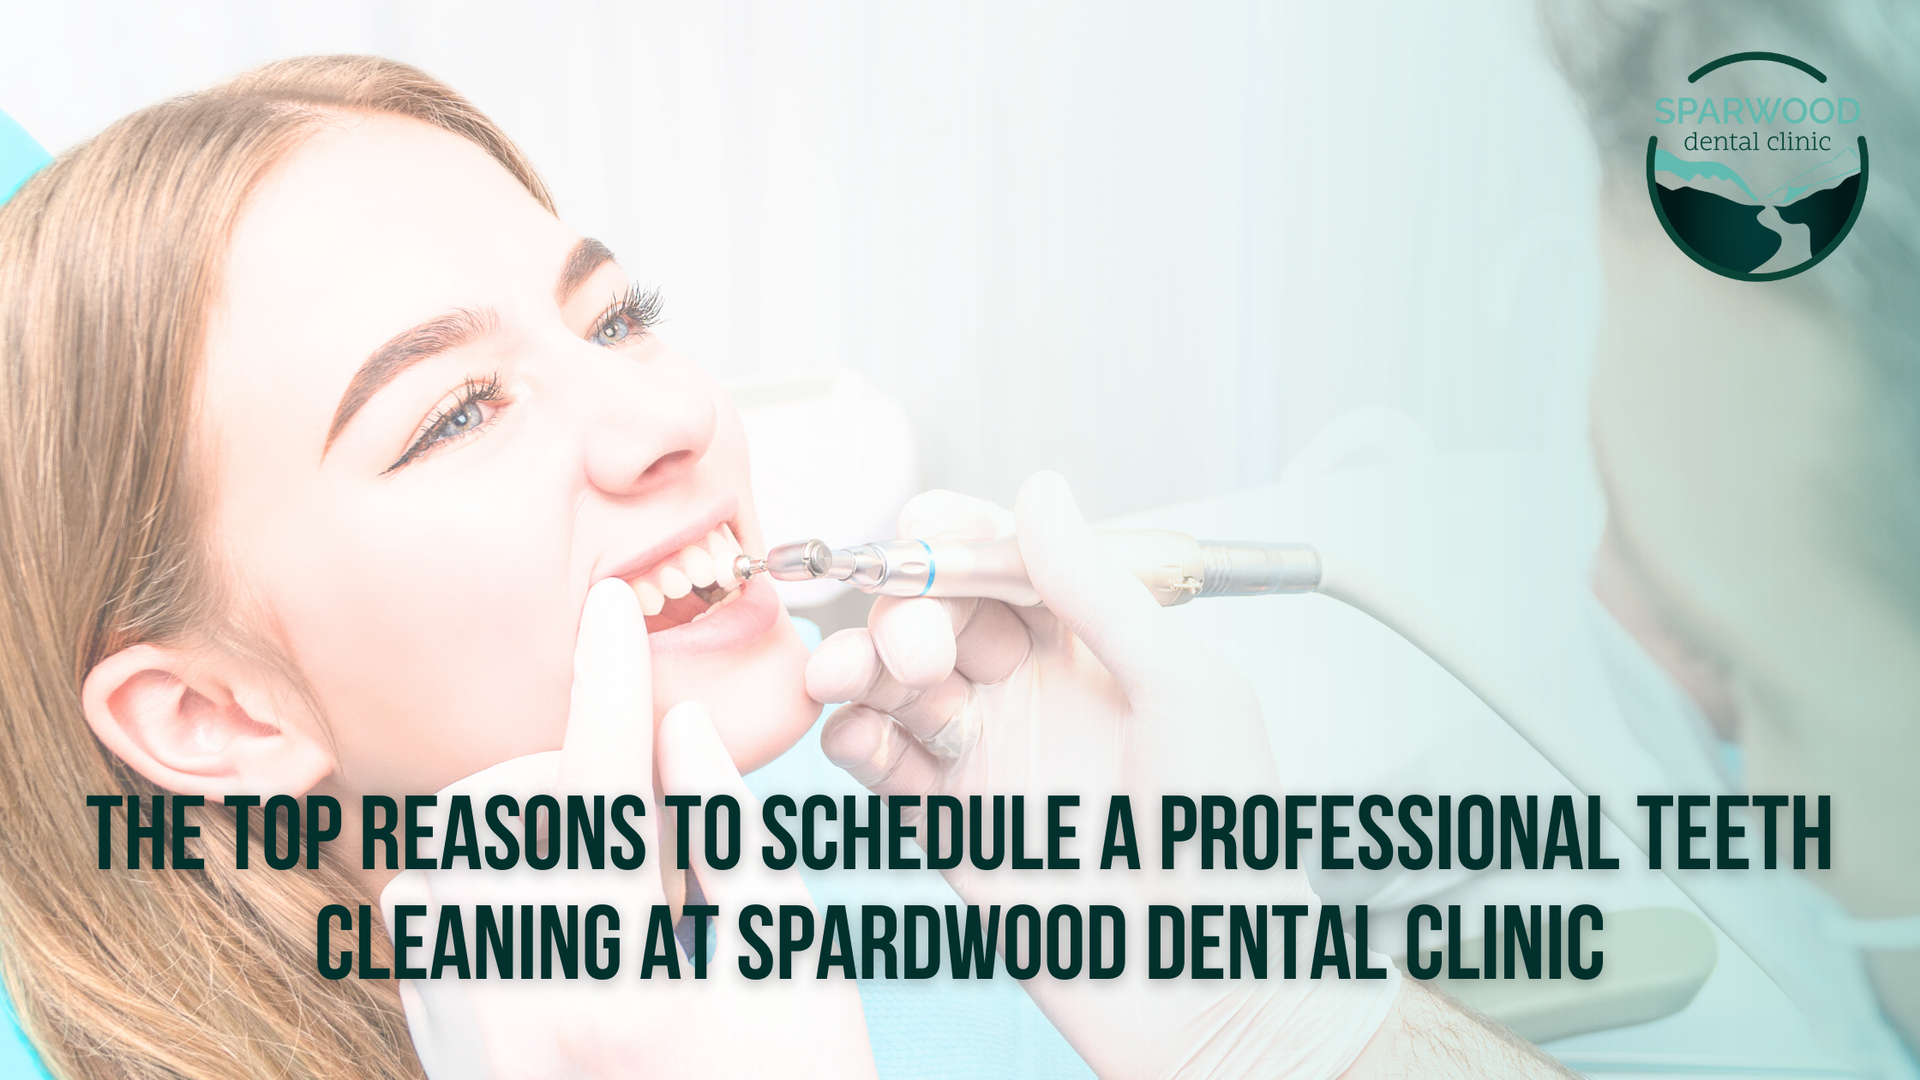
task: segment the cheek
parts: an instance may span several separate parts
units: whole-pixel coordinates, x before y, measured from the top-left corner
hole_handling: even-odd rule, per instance
[[[559,747],[564,729],[576,613],[568,602],[566,538],[550,527],[566,518],[558,512],[501,512],[497,501],[472,493],[436,491],[432,498],[382,500],[334,518],[320,536],[285,546],[300,573],[283,573],[272,591],[295,656],[313,686],[337,743],[342,784],[351,790],[424,793],[504,759]]]
[[[660,657],[654,668],[655,716],[684,701],[698,701],[707,707],[736,767],[744,774],[764,765],[791,747],[811,726],[822,708],[805,694],[803,673],[809,655],[792,623],[782,614],[764,637],[745,648],[715,657]]]
[[[783,610],[766,635],[748,647],[719,656],[676,656],[656,658],[654,669],[656,717],[682,701],[698,701],[707,707],[738,770],[745,775],[788,750],[811,728],[822,708],[805,693],[804,672],[809,653]],[[741,499],[737,516],[742,544],[751,552],[763,552],[766,545],[749,485],[749,456],[744,425],[734,404],[715,388],[719,403],[715,433],[704,463],[719,472]]]

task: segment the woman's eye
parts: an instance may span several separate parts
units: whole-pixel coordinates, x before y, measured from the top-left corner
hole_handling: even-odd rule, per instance
[[[607,309],[599,317],[588,340],[605,347],[616,347],[644,336],[659,318],[660,304],[658,292],[632,286]]]
[[[456,404],[430,417],[423,425],[418,436],[402,457],[385,471],[390,473],[438,447],[485,427],[497,411],[503,394],[497,379],[491,378],[482,382],[469,382],[461,391]]]
[[[624,312],[616,312],[602,321],[592,340],[604,346],[618,345],[629,337],[633,329]]]
[[[434,441],[458,436],[479,427],[486,419],[481,403],[477,400],[469,400],[460,406],[457,410],[442,418],[430,435]]]

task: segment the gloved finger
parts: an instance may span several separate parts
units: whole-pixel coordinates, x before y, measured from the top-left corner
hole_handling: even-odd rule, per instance
[[[1014,530],[1013,514],[1001,507],[988,501],[946,490],[934,489],[916,495],[902,509],[898,517],[898,536],[905,538],[945,538],[990,539],[1012,535]]]
[[[821,746],[827,758],[872,792],[883,795],[924,795],[938,789],[942,771],[941,764],[926,748],[889,717],[869,707],[855,704],[842,707],[831,715],[822,729]]]
[[[658,745],[661,785],[668,795],[700,795],[703,804],[679,811],[688,816],[689,865],[693,868],[708,902],[720,905],[724,912],[734,913],[747,904],[811,903],[798,872],[767,868],[760,849],[773,841],[764,824],[761,806],[741,777],[702,704],[684,701],[670,709],[660,722]],[[714,807],[714,796],[731,796],[738,811]],[[731,840],[737,820],[738,844]],[[673,854],[663,850],[660,857],[671,860]],[[709,823],[717,827],[713,835],[708,832]]]
[[[839,632],[817,649],[807,668],[808,691],[818,701],[846,701],[866,705],[899,721],[917,738],[938,739],[944,732],[951,737],[943,744],[952,756],[965,749],[966,740],[957,738],[968,733],[948,728],[956,714],[975,700],[969,680],[959,672],[951,672],[936,685],[919,690],[902,685],[879,658],[868,630],[853,629]]]
[[[383,888],[379,898],[380,906],[391,943],[394,923],[394,910],[396,905],[405,904],[431,908],[437,899],[424,870],[410,869],[395,875]]]
[[[853,628],[838,632],[823,643],[809,660],[806,672],[808,692],[816,700],[823,702],[855,702],[869,705],[888,713],[909,707],[921,692],[901,684],[882,661],[868,628]]]
[[[1134,705],[1146,704],[1141,697],[1191,705],[1196,691],[1204,691],[1214,664],[1170,624],[1149,590],[1118,561],[1104,554],[1061,475],[1045,470],[1030,477],[1021,487],[1015,511],[1022,556],[1034,585],[1048,607],[1107,667]]]
[[[995,684],[1007,678],[1031,652],[1032,638],[1026,621],[1009,607],[997,601],[961,598],[939,601],[955,625],[955,653],[953,669],[974,682]],[[850,628],[831,635],[812,653],[805,670],[807,694],[823,704],[862,701],[889,713],[906,703],[905,688],[891,694],[883,684],[891,675],[876,649],[869,628]]]
[[[1005,602],[975,598],[897,598],[882,596],[868,615],[868,627],[877,660],[901,685],[918,691],[938,685],[956,670],[976,682],[998,682],[1013,673],[1034,646],[1026,626]],[[864,667],[864,658],[830,653],[828,661],[822,661],[822,677],[831,669],[864,677],[864,686],[874,686],[878,673]],[[815,701],[866,701],[853,681],[842,678],[843,694],[837,698],[819,698]],[[883,711],[896,714],[892,703],[869,702]]]
[[[924,692],[902,685],[882,662],[868,629],[854,628],[837,632],[816,650],[807,667],[807,682],[809,695],[822,702],[838,701],[865,704],[890,714],[911,708]]]
[[[806,691],[812,699],[823,704],[852,701],[868,692],[884,669],[872,645],[870,634],[865,627],[842,629],[826,638],[810,657],[805,668]]]
[[[959,756],[972,746],[980,729],[980,706],[974,683],[956,671],[939,686],[914,693],[913,699],[888,713],[895,721],[928,747],[938,757],[950,760]]]
[[[951,601],[957,614],[965,604],[965,622],[957,627],[955,649],[955,670],[974,682],[991,685],[1005,680],[1031,652],[1033,643],[1027,624],[1006,603],[990,600]]]
[[[880,597],[869,612],[868,626],[876,653],[887,670],[901,685],[911,689],[924,689],[938,685],[953,672],[957,654],[954,616],[948,603],[934,598]]]
[[[1005,679],[1029,653],[1031,645],[1024,622],[1005,605],[994,601],[960,598],[940,601],[948,612],[956,640],[955,667],[972,680],[992,684]],[[898,520],[898,533],[901,537],[991,539],[1014,535],[1014,514],[992,502],[937,488],[915,496],[903,507]],[[914,673],[930,679],[930,673]]]
[[[653,769],[653,719],[650,657],[643,612],[638,600],[626,582],[609,577],[590,588],[581,615],[574,660],[574,674],[568,723],[563,743],[559,775],[560,788],[568,793],[617,795],[630,793],[651,796]]]

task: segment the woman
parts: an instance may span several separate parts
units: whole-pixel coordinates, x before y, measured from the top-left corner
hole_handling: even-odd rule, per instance
[[[0,944],[9,989],[47,1062],[60,1076],[416,1076],[420,1068],[393,982],[321,979],[314,969],[314,915],[328,904],[370,902],[397,880],[331,850],[313,871],[235,871],[227,793],[334,795],[351,838],[364,794],[419,794],[561,749],[559,782],[651,790],[656,774],[669,791],[718,792],[791,745],[817,713],[802,681],[807,655],[767,585],[728,574],[733,554],[762,552],[738,416],[709,378],[650,334],[653,299],[627,285],[605,248],[566,229],[519,151],[466,102],[409,67],[367,58],[312,58],[273,65],[206,93],[136,113],[34,177],[0,212],[1,484],[6,618],[0,621],[0,815]],[[989,690],[980,747],[944,780],[992,786],[1084,781],[1089,804],[1105,791],[1278,789],[1257,709],[1232,675],[1179,641],[1124,572],[1083,558],[1087,527],[1056,477],[1022,494],[1020,542],[1053,615],[966,604],[966,629],[900,670],[884,628],[827,658],[818,692],[891,709],[908,730]],[[1029,989],[1080,1054],[1111,1075],[1370,1075],[1430,1060],[1443,1075],[1541,1074],[1552,1066],[1387,975],[1378,981],[1147,984],[1138,963],[1117,986],[1039,979]],[[504,1030],[539,1028],[588,1075],[871,1073],[865,1031],[850,983],[807,981],[727,1000],[661,992],[611,1026],[568,1029],[578,1016],[501,1012],[498,986],[461,986]],[[186,812],[204,870],[99,870],[87,793],[204,795],[214,805]],[[938,780],[937,762],[892,754],[886,728],[840,726],[836,752],[874,785]],[[1102,878],[1103,901],[1181,900],[1191,876]],[[1256,903],[1316,902],[1300,873],[1243,880]],[[990,511],[969,505],[929,529],[998,527]],[[677,902],[680,876],[667,870],[649,891]],[[906,631],[947,613],[902,607]],[[805,902],[789,877],[757,884]],[[1056,695],[1006,711],[1032,685]]]
[[[488,765],[561,745],[580,602],[595,579],[620,576],[645,595],[659,700],[706,702],[733,756],[747,769],[783,750],[816,715],[798,676],[806,653],[765,583],[716,589],[715,564],[759,544],[738,418],[709,378],[647,334],[653,302],[629,288],[606,250],[559,225],[544,187],[509,141],[452,92],[402,65],[363,59],[307,59],[275,65],[210,92],[133,115],[36,176],[0,213],[6,353],[4,714],[4,952],[12,995],[51,1068],[62,1075],[414,1075],[416,1067],[392,983],[315,977],[312,919],[323,905],[377,895],[380,884],[338,858],[311,872],[236,872],[226,792],[335,794],[353,836],[362,792],[426,793]],[[204,872],[95,870],[87,792],[210,795],[187,819],[201,829]],[[346,306],[312,310],[315,287]]]

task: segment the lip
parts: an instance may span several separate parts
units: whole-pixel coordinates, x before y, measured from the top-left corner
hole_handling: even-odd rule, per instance
[[[726,604],[710,609],[710,613],[695,621],[648,633],[649,647],[654,655],[686,655],[725,652],[741,647],[759,638],[772,627],[781,610],[778,594],[766,580],[756,577],[742,585],[739,596]]]
[[[669,534],[643,550],[638,556],[596,576],[595,580],[604,577],[617,577],[629,583],[653,568],[664,559],[701,540],[713,529],[732,520],[738,512],[738,497],[728,495],[709,505],[708,509],[677,532]]]
[[[746,645],[768,631],[782,610],[777,592],[764,580],[756,579],[745,582],[734,600],[714,608],[701,619],[648,633],[649,650],[655,655],[689,655],[724,652]],[[685,527],[660,539],[600,577],[615,577],[630,583],[687,546],[698,542],[719,525],[731,522],[738,512],[738,497],[729,494],[714,501]]]

